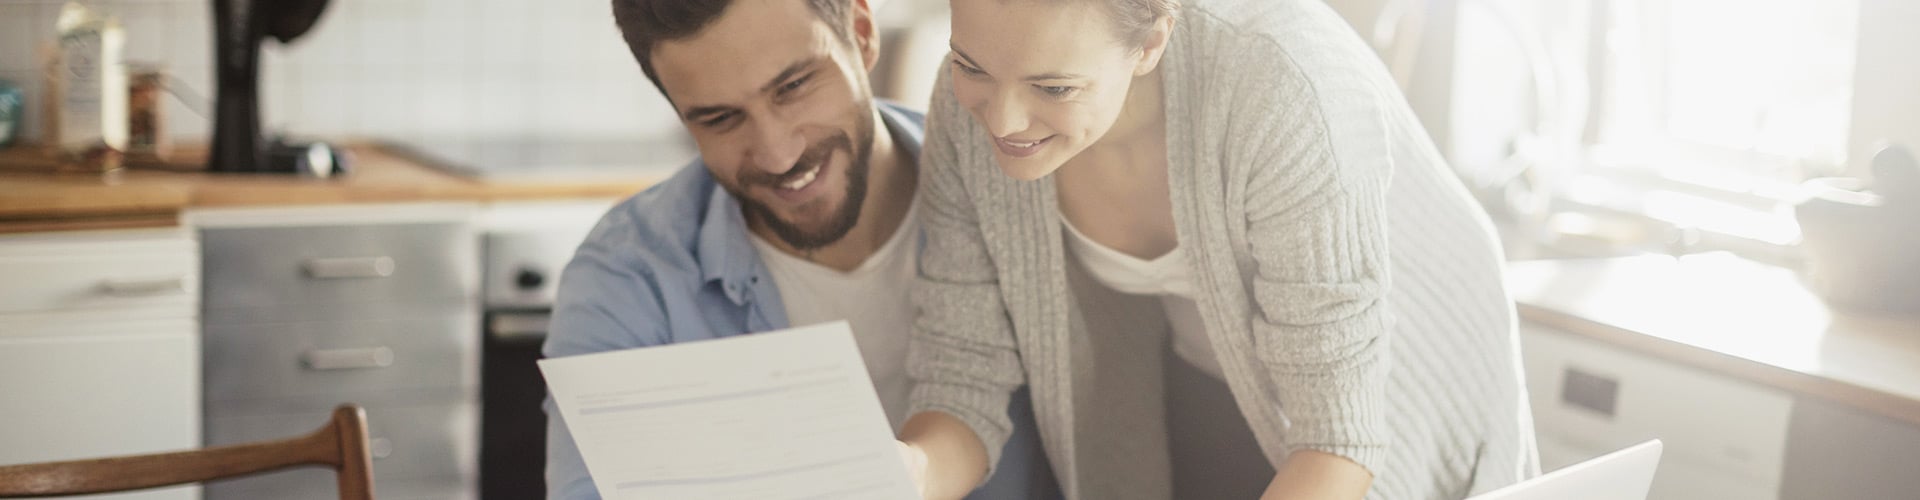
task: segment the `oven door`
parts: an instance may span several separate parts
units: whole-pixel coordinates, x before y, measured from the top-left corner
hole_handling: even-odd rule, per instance
[[[481,500],[545,498],[544,473],[546,418],[542,405],[547,393],[536,363],[540,358],[550,313],[548,309],[520,309],[516,310],[490,310],[485,314],[482,359],[481,474]]]

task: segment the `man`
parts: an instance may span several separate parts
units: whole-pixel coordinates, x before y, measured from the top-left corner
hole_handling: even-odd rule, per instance
[[[903,365],[914,312],[906,293],[915,275],[920,238],[912,211],[916,186],[915,160],[923,134],[922,114],[873,100],[867,75],[878,57],[876,30],[867,0],[613,0],[615,21],[646,75],[666,97],[698,145],[701,157],[666,181],[612,208],[582,245],[563,274],[545,354],[554,357],[703,340],[847,318],[894,430],[903,423],[909,382]],[[979,498],[1056,497],[1024,396],[1008,409],[1020,427],[995,476],[974,494]],[[548,490],[553,499],[599,498],[576,445],[549,400]]]

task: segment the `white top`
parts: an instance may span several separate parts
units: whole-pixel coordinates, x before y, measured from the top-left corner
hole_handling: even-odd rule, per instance
[[[1224,376],[1194,299],[1191,275],[1184,252],[1179,247],[1151,260],[1144,260],[1103,245],[1081,232],[1062,214],[1062,222],[1069,235],[1065,244],[1080,260],[1094,279],[1121,293],[1158,296],[1172,328],[1172,348],[1179,357],[1217,379],[1224,380]]]
[[[784,253],[757,235],[749,235],[779,292],[791,326],[804,326],[845,319],[850,323],[869,375],[890,423],[896,432],[905,421],[911,384],[905,369],[909,337],[914,314],[908,291],[916,278],[917,236],[919,232],[916,209],[911,209],[900,226],[878,251],[850,272],[842,272]]]

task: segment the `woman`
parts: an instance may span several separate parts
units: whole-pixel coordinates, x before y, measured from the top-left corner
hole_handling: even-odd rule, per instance
[[[1489,223],[1453,177],[1377,59],[1339,17],[1316,0],[978,0],[953,2],[952,59],[935,92],[922,162],[922,214],[928,238],[915,299],[920,311],[908,368],[918,383],[902,449],[927,498],[956,498],[984,478],[1007,433],[1006,399],[1022,383],[1029,386],[1049,458],[1069,498],[1458,498],[1519,481],[1536,470],[1511,305],[1501,282],[1501,257]],[[1251,486],[1236,490],[1217,471],[1253,469]],[[1251,457],[1206,444],[1238,441]],[[1141,350],[1172,345],[1165,361]]]

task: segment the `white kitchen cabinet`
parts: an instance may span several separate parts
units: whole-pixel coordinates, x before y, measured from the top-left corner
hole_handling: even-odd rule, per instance
[[[1908,499],[1920,497],[1920,474],[1915,474],[1916,464],[1920,464],[1920,425],[1821,400],[1803,399],[1796,406],[1790,441],[1788,465],[1781,491],[1781,500],[1872,499]]]
[[[199,252],[191,233],[180,229],[36,233],[0,236],[0,399],[6,406],[0,413],[0,464],[29,463],[182,450],[200,447],[201,398],[198,308]],[[198,485],[83,498],[190,500],[200,498]]]
[[[13,410],[7,418],[9,430],[0,446],[0,464],[86,458],[124,454],[131,450],[158,451],[191,448],[198,444],[181,439],[197,436],[198,341],[191,321],[129,322],[116,328],[81,328],[30,336],[12,336],[0,342],[0,372],[7,378],[0,395]]]
[[[1648,500],[1687,500],[1705,498],[1736,500],[1773,500],[1778,499],[1794,402],[1789,394],[1649,357],[1571,334],[1532,324],[1522,324],[1522,343],[1528,382],[1540,445],[1543,470],[1550,471],[1655,437],[1665,442],[1663,458]]]

